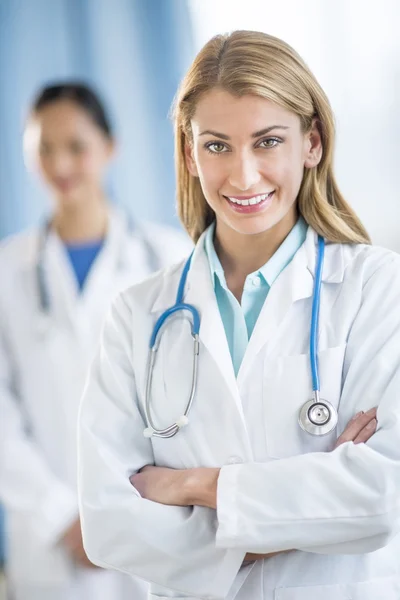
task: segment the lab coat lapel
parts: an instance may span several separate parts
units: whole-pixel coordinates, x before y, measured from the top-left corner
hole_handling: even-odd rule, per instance
[[[208,261],[205,251],[202,249],[194,259],[188,279],[187,292],[185,298],[185,302],[192,304],[199,310],[201,321],[199,337],[201,342],[205,347],[217,365],[225,381],[241,412],[241,403],[238,390],[232,361],[222,320],[220,314],[216,298]]]
[[[89,331],[90,325],[95,319],[95,315],[102,315],[112,298],[112,287],[115,283],[115,296],[119,290],[117,278],[117,273],[123,271],[119,267],[119,262],[124,259],[124,247],[128,236],[127,225],[122,216],[117,211],[111,210],[107,234],[104,245],[91,268],[82,291],[79,290],[75,274],[63,243],[54,231],[49,232],[45,250],[44,260],[46,284],[50,293],[50,313],[49,318],[56,319],[61,323],[66,322],[77,333],[79,338],[83,343]],[[36,262],[31,267],[36,269]],[[90,313],[90,320],[86,317]]]
[[[272,285],[255,326],[243,359],[238,375],[238,385],[242,382],[248,373],[255,358],[262,348],[267,345],[267,352],[272,352],[278,335],[279,329],[287,316],[293,304],[299,300],[312,296],[313,290],[315,259],[312,258],[315,253],[315,233],[309,228],[306,241],[298,251],[292,260]]]
[[[201,344],[199,351],[206,350],[217,366],[235,403],[244,422],[243,412],[232,361],[223,325],[215,295],[208,260],[204,248],[204,233],[197,243],[193,256],[185,287],[184,302],[192,305],[199,311],[201,323],[199,335]],[[168,276],[164,278],[164,285],[152,308],[152,312],[160,314],[175,303],[176,294],[184,263],[177,269],[175,278]],[[202,361],[200,359],[200,370]]]
[[[115,296],[119,290],[117,283],[118,275],[122,278],[123,266],[128,259],[127,255],[128,231],[126,220],[116,211],[111,211],[110,214],[108,228],[103,247],[96,258],[89,272],[88,276],[81,294],[79,311],[84,321],[87,314],[96,314],[100,311],[104,312],[105,307],[112,298],[112,286],[115,285]]]
[[[67,322],[75,329],[76,321],[75,317],[76,311],[76,304],[78,300],[79,292],[75,276],[66,251],[61,241],[55,232],[50,231],[48,235],[48,239],[45,247],[44,258],[45,282],[49,293],[50,305],[49,309],[50,313],[49,318],[58,320],[60,322]]]

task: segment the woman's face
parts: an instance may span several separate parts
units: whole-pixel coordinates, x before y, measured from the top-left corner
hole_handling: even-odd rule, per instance
[[[44,180],[52,190],[58,201],[66,205],[70,205],[83,202],[94,194],[98,194],[101,189],[106,168],[113,153],[113,143],[85,111],[72,101],[66,100],[58,100],[44,107],[32,116],[27,126],[25,134],[25,146],[30,158],[34,159]]]
[[[219,230],[232,230],[244,234],[257,234],[265,232],[285,220],[293,226],[296,216],[296,201],[303,177],[304,169],[316,166],[322,157],[321,139],[315,123],[309,132],[304,133],[298,116],[264,98],[251,95],[236,97],[221,89],[214,89],[203,96],[198,102],[194,116],[191,122],[193,143],[186,147],[187,166],[192,175],[199,177],[203,192],[208,203],[216,215]]]

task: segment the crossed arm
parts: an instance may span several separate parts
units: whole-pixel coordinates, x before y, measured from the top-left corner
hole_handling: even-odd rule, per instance
[[[181,470],[151,466],[146,466],[139,472],[130,477],[131,483],[143,498],[162,504],[181,506],[201,506],[217,510],[217,490],[220,468],[197,468]],[[377,425],[376,416],[376,407],[365,413],[361,412],[355,415],[336,442],[335,448],[347,442],[352,442],[356,444],[367,442],[374,433]],[[280,553],[261,554],[247,553],[244,561],[252,561],[270,557]]]

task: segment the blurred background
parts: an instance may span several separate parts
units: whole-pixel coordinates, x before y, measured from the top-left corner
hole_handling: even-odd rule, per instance
[[[0,0],[0,238],[41,222],[50,205],[48,195],[38,176],[25,167],[22,140],[24,126],[32,99],[41,86],[64,79],[78,79],[94,86],[103,99],[113,122],[119,149],[106,180],[107,192],[113,200],[139,218],[179,227],[174,201],[173,139],[169,111],[179,81],[197,51],[214,34],[235,29],[258,29],[283,38],[301,54],[315,74],[330,98],[337,120],[336,170],[340,187],[365,224],[375,243],[400,251],[399,165],[400,145],[400,25],[398,0],[383,0],[374,3],[361,0],[194,0]],[[1,552],[4,561],[4,540],[0,535]]]

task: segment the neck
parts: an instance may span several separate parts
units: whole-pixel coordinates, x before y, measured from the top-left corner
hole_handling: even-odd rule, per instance
[[[107,229],[109,212],[105,196],[99,195],[95,198],[88,198],[77,205],[67,206],[63,205],[59,206],[53,218],[52,225],[61,240],[67,243],[79,243],[89,241],[98,240],[105,237]]]
[[[225,226],[217,223],[215,234],[215,249],[222,265],[228,287],[240,302],[246,277],[250,274],[260,269],[275,253],[294,226],[298,218],[297,211],[291,211],[279,222],[270,229],[259,234],[241,234]]]

